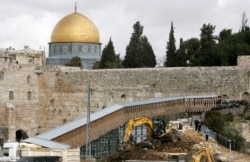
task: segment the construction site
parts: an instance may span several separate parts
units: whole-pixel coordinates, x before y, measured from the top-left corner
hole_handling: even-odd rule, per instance
[[[130,146],[125,149],[106,157],[100,158],[99,161],[106,162],[161,162],[165,161],[165,162],[169,161],[174,162],[249,162],[250,156],[246,154],[237,152],[218,144],[211,136],[207,142],[205,140],[205,136],[203,132],[198,133],[195,129],[194,126],[189,123],[185,123],[181,132],[181,137],[178,141],[174,142],[170,141],[163,142],[159,145],[157,147],[153,148],[147,145],[145,143],[143,147],[140,143],[136,144],[130,143]]]
[[[234,127],[245,138],[249,145],[244,142],[244,148],[232,146],[234,138],[225,139],[223,146],[212,133],[213,128],[207,142],[205,138],[204,131],[206,125],[201,126],[199,133],[194,127],[194,114],[198,115],[197,120],[202,121],[204,113],[216,111],[215,107],[220,105],[219,109],[228,110],[221,107],[224,100],[247,100],[250,104],[250,55],[237,55],[237,60],[233,66],[201,66],[162,67],[152,68],[146,66],[141,68],[91,69],[92,65],[101,59],[101,49],[102,42],[97,28],[93,22],[84,15],[77,12],[77,8],[75,5],[75,11],[61,18],[54,27],[49,42],[48,58],[44,50],[34,50],[25,45],[23,49],[17,50],[11,47],[0,49],[0,99],[0,161],[13,160],[22,161],[33,158],[32,162],[44,162],[46,158],[58,158],[54,160],[46,160],[50,162],[81,162],[85,161],[108,162],[158,162],[162,161],[197,162],[248,162],[250,158],[250,109],[245,113],[242,107],[230,107],[230,112],[235,111],[234,118],[238,117],[244,119],[242,123],[237,121]],[[80,58],[82,67],[66,66],[75,56]],[[32,148],[21,148],[21,143],[32,144]],[[219,120],[214,124],[224,127],[224,123]],[[33,160],[39,156],[44,159]]]

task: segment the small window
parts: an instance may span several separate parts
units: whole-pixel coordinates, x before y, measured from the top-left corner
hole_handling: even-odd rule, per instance
[[[91,46],[88,46],[88,52],[91,52]]]
[[[56,53],[56,47],[52,48],[53,52],[54,53]]]
[[[63,47],[61,45],[59,49],[60,53],[64,52],[63,51]]]
[[[68,49],[68,46],[64,45],[66,46],[63,46],[63,52],[71,52],[72,50],[72,46],[70,45]]]
[[[9,100],[14,100],[14,92],[13,91],[9,91]]]
[[[27,82],[29,85],[30,81],[30,76],[27,76]]]
[[[0,138],[0,146],[3,146],[4,142],[4,138]]]
[[[95,49],[93,45],[91,48],[91,52],[94,53],[95,51]]]
[[[82,50],[83,48],[83,52],[87,52],[87,47],[83,47]]]
[[[31,100],[32,95],[31,97],[31,91],[28,91],[27,94],[27,99],[30,100]]]
[[[34,58],[28,58],[28,62],[31,64],[34,63]]]
[[[95,53],[97,53],[98,52],[97,47],[96,45],[95,47]]]
[[[59,53],[60,51],[60,47],[59,46],[55,46],[54,48],[54,52]]]
[[[0,80],[3,80],[4,78],[4,72],[0,72]]]
[[[68,52],[72,52],[72,45],[69,45]]]
[[[72,50],[73,51],[77,52],[78,50],[78,49],[77,45],[73,45]]]
[[[81,52],[82,52],[82,45],[78,45],[78,51]]]

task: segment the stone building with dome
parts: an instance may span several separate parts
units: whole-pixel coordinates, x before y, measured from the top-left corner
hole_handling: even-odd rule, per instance
[[[87,17],[79,13],[75,9],[75,12],[68,15],[62,18],[56,25],[53,30],[51,34],[51,41],[49,44],[49,55],[46,59],[46,65],[63,65],[69,62],[73,58],[71,57],[77,56],[81,58],[82,65],[84,69],[91,69],[93,64],[97,61],[99,61],[101,57],[101,46],[99,32],[95,24]]]

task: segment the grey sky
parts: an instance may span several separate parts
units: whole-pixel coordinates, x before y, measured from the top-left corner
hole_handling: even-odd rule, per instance
[[[248,18],[250,14],[250,0],[104,0],[16,0],[0,0],[0,48],[12,47],[16,49],[22,49],[24,45],[29,45],[29,47],[37,50],[42,49],[48,50],[48,42],[50,42],[50,35],[55,25],[60,19],[74,11],[75,2],[77,2],[78,12],[90,18],[96,25],[99,31],[103,48],[107,44],[110,37],[112,38],[116,52],[124,56],[126,47],[128,45],[135,22],[139,20],[144,29],[143,34],[147,36],[158,59],[164,57],[166,52],[166,46],[170,30],[171,20],[174,24],[174,28],[177,48],[179,43],[179,39],[182,38],[185,40],[194,37],[199,37],[201,25],[209,23],[216,26],[215,33],[216,35],[223,29],[233,29],[233,32],[237,32],[241,25],[241,17],[243,12],[246,12]]]

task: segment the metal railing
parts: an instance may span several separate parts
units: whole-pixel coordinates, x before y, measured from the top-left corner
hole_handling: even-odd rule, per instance
[[[234,139],[230,139],[230,138],[224,136],[210,130],[210,138],[214,139],[217,143],[229,149],[239,152],[246,154],[249,154],[250,156],[250,142],[244,142],[238,141]],[[204,132],[203,129],[205,128],[202,128],[202,132]]]

